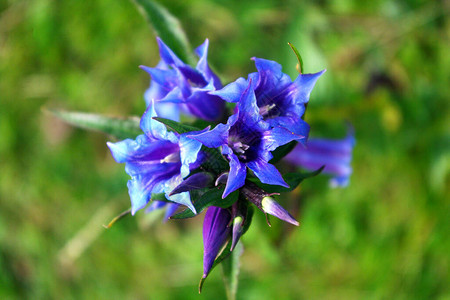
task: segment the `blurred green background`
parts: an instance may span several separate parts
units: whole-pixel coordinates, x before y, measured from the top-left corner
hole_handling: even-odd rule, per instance
[[[257,213],[253,225],[245,237],[238,299],[449,299],[450,207],[449,201],[450,137],[449,89],[450,77],[449,1],[365,1],[351,0],[329,1],[236,1],[204,0],[188,1],[160,0],[181,21],[193,46],[199,45],[207,36],[210,40],[210,61],[226,83],[255,70],[251,57],[255,56],[280,61],[286,73],[295,76],[295,57],[286,43],[291,41],[301,51],[307,73],[327,68],[312,94],[306,120],[312,125],[311,136],[340,137],[345,135],[345,120],[355,127],[357,143],[354,151],[353,174],[349,188],[330,190],[325,175],[307,180],[290,200],[282,202],[301,222],[299,229],[272,218],[272,228],[267,227],[263,214]],[[149,83],[149,76],[137,67],[141,64],[153,67],[159,60],[154,34],[131,1],[94,0],[90,1],[4,0],[0,2],[0,299],[225,299],[219,268],[211,274],[201,295],[196,292],[202,270],[201,217],[162,224],[157,217],[140,212],[134,217],[127,217],[108,230],[101,227],[129,205],[124,167],[114,162],[105,144],[108,138],[101,134],[74,129],[40,110],[43,106],[116,115],[141,115],[145,109],[143,94]]]

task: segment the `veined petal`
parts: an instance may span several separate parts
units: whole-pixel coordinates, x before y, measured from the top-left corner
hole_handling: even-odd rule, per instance
[[[162,141],[158,140],[150,139],[145,135],[140,135],[134,140],[128,139],[114,143],[106,142],[115,160],[119,163],[131,162],[136,161],[148,162],[154,160],[158,161],[162,159],[169,154],[177,149],[179,147],[177,145],[167,141]]]
[[[246,168],[245,164],[241,163],[235,154],[232,153],[228,155],[230,162],[230,171],[228,177],[227,182],[222,198],[226,198],[230,193],[240,188],[245,184],[246,172]],[[224,145],[223,148],[228,148],[228,146]]]
[[[208,92],[212,95],[214,95],[218,96],[224,100],[228,102],[237,103],[248,86],[248,81],[241,77],[242,78],[238,78],[235,82],[230,83],[221,89],[216,91],[214,91]]]
[[[267,120],[268,123],[273,127],[281,127],[285,129],[295,135],[294,141],[295,140],[304,144],[305,144],[307,139],[309,135],[310,127],[308,123],[301,119],[292,117],[286,117],[283,116]],[[278,132],[274,132],[274,134],[278,134]],[[275,137],[276,139],[280,137]]]
[[[309,100],[310,94],[314,86],[318,79],[326,70],[319,71],[321,72],[310,74],[300,74],[294,82],[290,94],[296,104],[303,103],[307,103]]]
[[[166,195],[166,198],[176,203],[187,206],[195,215],[197,213],[196,210],[191,201],[189,192],[183,192],[178,194],[172,195],[169,194],[181,183],[183,179],[179,174],[178,176],[174,176],[168,180],[164,182],[164,191]]]
[[[259,109],[256,102],[256,97],[253,88],[254,84],[250,81],[247,88],[242,95],[240,100],[238,104],[238,109],[239,119],[241,120],[249,127],[253,126],[256,123],[262,120],[262,116],[259,113]]]
[[[167,69],[153,68],[145,66],[139,66],[141,69],[145,71],[151,75],[152,81],[160,85],[168,91],[176,85],[178,80],[177,79],[176,72],[172,70]]]
[[[147,108],[141,119],[140,124],[141,128],[147,136],[152,138],[168,140],[174,143],[178,143],[178,137],[172,132],[168,132],[165,125],[152,118],[157,116],[154,106],[154,101],[153,101]]]
[[[189,174],[190,170],[189,166],[197,161],[198,154],[202,146],[202,142],[198,141],[187,136],[191,134],[205,133],[209,128],[209,127],[202,131],[186,133],[181,135],[179,141],[181,165],[181,169],[180,171],[182,178],[186,177]]]
[[[272,151],[281,146],[290,142],[294,140],[299,140],[304,139],[304,136],[294,134],[294,133],[282,127],[276,127],[271,130],[266,132],[265,137],[264,135],[265,145],[265,150],[270,151]]]
[[[199,89],[194,89],[191,95],[186,99],[186,103],[190,113],[195,116],[202,119],[209,121],[214,121],[220,119],[223,115],[225,108],[225,103],[220,97],[210,94],[209,90]]]
[[[198,134],[188,134],[188,138],[194,139],[198,141],[207,147],[212,148],[216,148],[221,146],[227,143],[228,131],[230,126],[225,124],[218,124],[215,128],[207,132],[202,133]]]
[[[248,162],[247,165],[261,181],[263,183],[274,185],[278,185],[286,187],[290,187],[284,180],[279,172],[276,167],[269,163],[259,159],[259,160]]]

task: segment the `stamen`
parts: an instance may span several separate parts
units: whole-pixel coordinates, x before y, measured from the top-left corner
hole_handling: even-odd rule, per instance
[[[259,113],[264,117],[268,116],[269,115],[271,110],[276,107],[276,104],[273,103],[271,104],[260,107]]]
[[[160,160],[160,163],[174,163],[179,161],[180,160],[179,153],[172,153],[168,155],[164,158],[165,159]]]

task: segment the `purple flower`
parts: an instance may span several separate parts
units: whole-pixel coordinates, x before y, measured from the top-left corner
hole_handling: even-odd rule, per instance
[[[195,213],[195,209],[190,200],[189,192],[180,193],[175,195],[169,196],[170,192],[181,183],[183,179],[189,174],[191,169],[198,167],[200,163],[199,152],[201,145],[198,141],[187,138],[186,134],[178,135],[173,132],[168,132],[165,126],[152,118],[156,116],[153,103],[151,103],[141,119],[140,126],[144,133],[140,135],[134,140],[128,139],[115,143],[108,142],[107,144],[115,160],[120,163],[125,163],[125,171],[132,177],[128,182],[128,186],[132,207],[132,214],[147,205],[151,198],[151,193],[166,193],[166,198],[176,203],[188,206]]]
[[[223,199],[229,194],[244,185],[247,172],[247,167],[264,183],[284,186],[288,186],[277,169],[267,162],[272,158],[270,151],[297,138],[295,134],[279,127],[271,129],[269,125],[258,112],[255,94],[250,80],[249,86],[242,94],[237,108],[237,112],[229,118],[227,124],[219,124],[213,130],[206,132],[188,136],[199,141],[207,147],[214,148],[222,147],[222,153],[228,157],[230,165],[230,170],[228,176],[226,186],[223,195]]]
[[[354,147],[355,141],[353,130],[350,130],[346,138],[340,140],[322,139],[309,139],[305,147],[302,145],[297,145],[285,158],[287,161],[309,170],[315,170],[325,165],[323,172],[334,176],[330,181],[331,187],[344,187],[348,185],[350,176],[352,172],[351,164],[353,147]]]
[[[228,210],[222,208],[211,206],[207,211],[205,215],[203,226],[203,240],[204,246],[203,269],[203,278],[207,277],[220,250],[224,246],[230,235],[231,229],[230,227],[231,215]]]
[[[258,72],[249,74],[248,80],[240,78],[234,82],[229,84],[222,89],[210,93],[220,97],[229,102],[238,102],[242,94],[248,86],[248,81],[252,81],[256,83],[253,87],[259,112],[265,121],[269,123],[272,127],[281,127],[285,128],[297,136],[296,140],[302,142],[306,141],[309,131],[309,125],[301,119],[304,113],[306,108],[305,104],[309,101],[310,94],[317,80],[326,70],[313,74],[300,74],[293,83],[289,76],[283,73],[281,65],[273,61],[257,58],[253,58]]]
[[[181,61],[173,52],[161,39],[157,38],[161,59],[158,65],[154,68],[143,66],[140,67],[150,74],[152,78],[151,84],[145,95],[145,99],[148,106],[153,99],[156,105],[155,108],[159,116],[178,121],[180,110],[185,113],[210,121],[218,120],[222,117],[226,103],[219,97],[208,93],[222,87],[220,80],[211,70],[207,61],[207,54],[209,41],[206,39],[204,43],[196,49],[196,53],[200,58],[195,69]]]

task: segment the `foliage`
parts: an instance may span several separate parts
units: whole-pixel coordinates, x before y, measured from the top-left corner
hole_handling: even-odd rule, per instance
[[[346,190],[329,192],[326,180],[318,177],[302,184],[302,196],[292,196],[290,211],[295,211],[302,225],[296,232],[288,232],[281,222],[272,221],[272,228],[264,227],[265,219],[255,213],[255,225],[243,239],[249,246],[244,253],[239,294],[242,299],[389,298],[440,298],[449,294],[448,188],[449,158],[448,135],[448,83],[450,64],[445,36],[450,27],[443,2],[376,0],[368,4],[353,0],[333,3],[289,1],[282,3],[267,0],[255,2],[198,0],[190,2],[160,1],[186,26],[193,45],[200,44],[207,35],[215,44],[210,50],[210,60],[218,71],[229,79],[255,70],[249,56],[283,60],[283,66],[294,77],[296,59],[286,42],[295,44],[305,61],[305,72],[319,71],[325,65],[324,83],[316,89],[305,119],[315,128],[311,135],[320,136],[331,130],[338,137],[345,133],[345,127],[337,121],[345,117],[355,125],[358,144],[355,152],[353,181]],[[201,267],[201,254],[200,220],[170,221],[163,225],[142,214],[134,218],[125,218],[108,230],[102,228],[113,216],[130,206],[124,183],[128,178],[114,162],[105,148],[106,137],[72,128],[41,113],[41,106],[61,106],[71,110],[103,112],[112,115],[140,115],[144,108],[142,92],[148,85],[148,77],[136,67],[141,64],[156,65],[158,58],[157,49],[146,24],[132,4],[125,1],[12,1],[1,4],[0,35],[0,166],[0,298],[147,298],[198,299],[194,292]],[[202,296],[212,300],[224,292],[218,274],[212,274]]]

